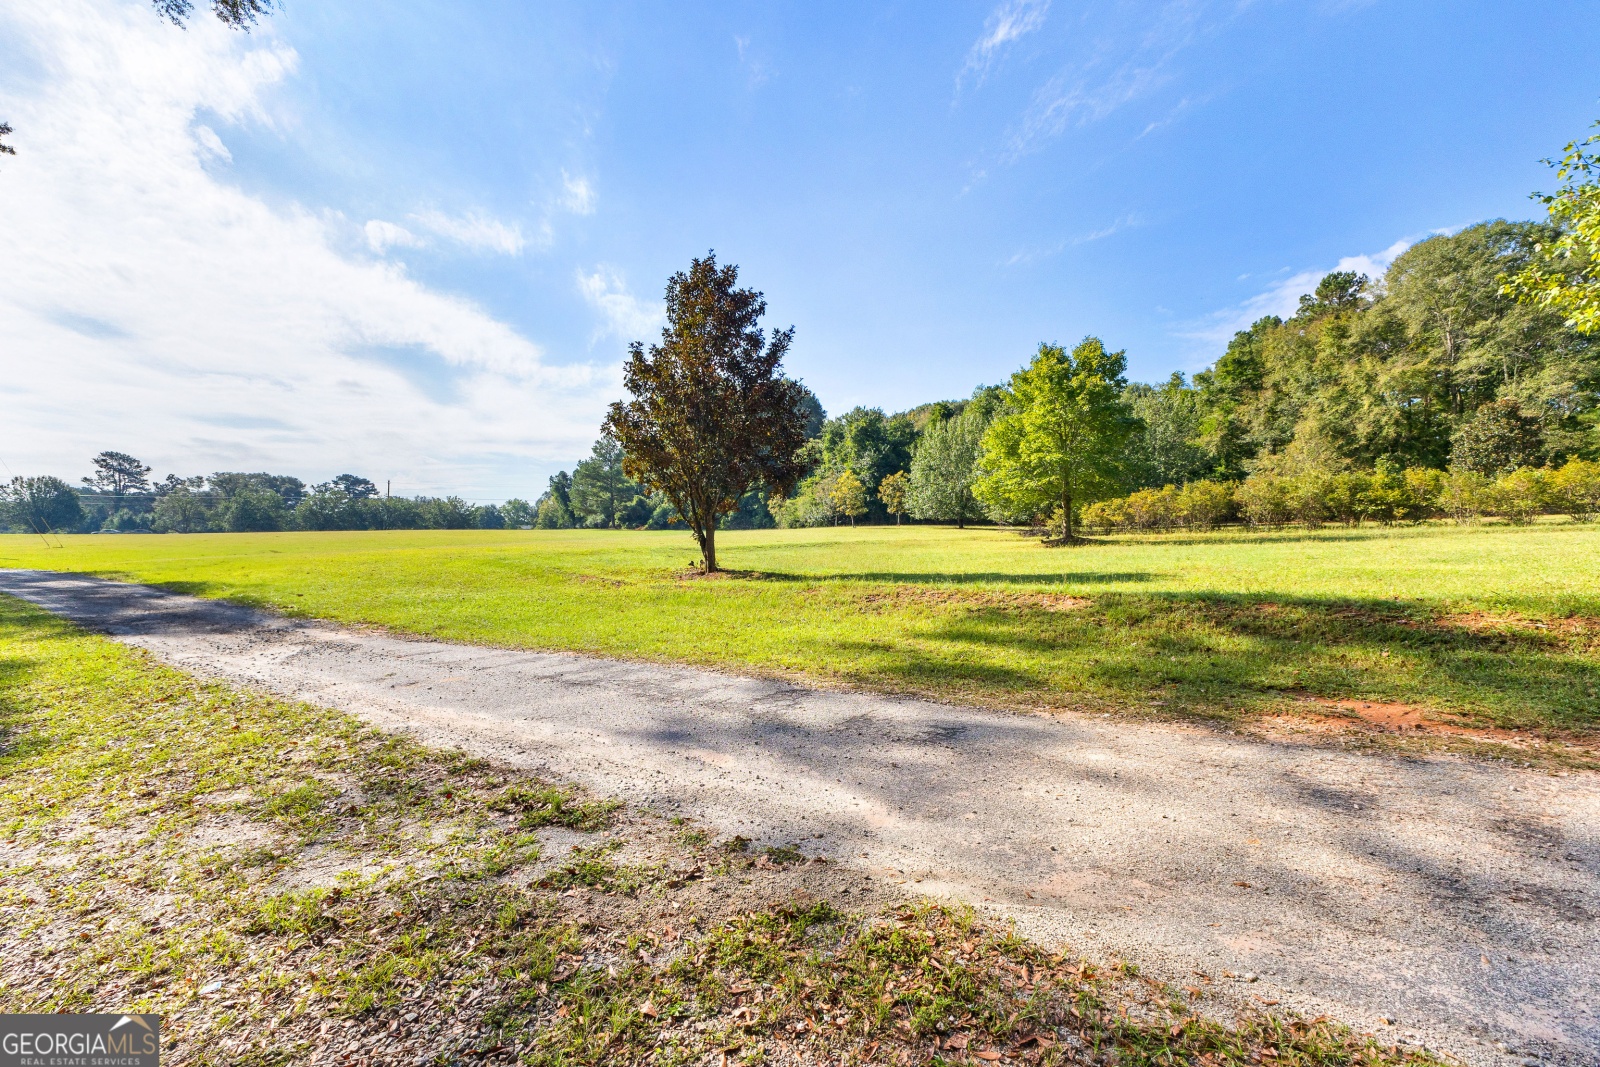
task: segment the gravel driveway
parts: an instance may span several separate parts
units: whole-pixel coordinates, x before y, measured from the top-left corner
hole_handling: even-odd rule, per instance
[[[0,569],[0,588],[192,671],[354,712],[376,725],[493,756],[766,843],[797,843],[937,896],[962,898],[1014,918],[1026,935],[1093,955],[1119,954],[1176,983],[1202,985],[1200,971],[1229,994],[1335,1016],[1387,1039],[1426,1044],[1474,1063],[1600,1064],[1600,776],[1513,770],[1454,760],[1398,759],[1253,740],[1205,730],[1086,716],[1008,714],[906,699],[823,691],[699,670],[404,639],[269,616],[236,606],[73,575]]]

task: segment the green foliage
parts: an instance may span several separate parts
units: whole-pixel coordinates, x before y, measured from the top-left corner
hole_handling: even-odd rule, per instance
[[[895,517],[897,526],[902,516],[908,513],[910,497],[911,479],[906,471],[897,470],[886,476],[880,481],[877,491],[878,498],[885,511]]]
[[[1586,149],[1600,142],[1600,133],[1582,141],[1569,142],[1562,160],[1550,161],[1562,185],[1555,194],[1534,194],[1546,206],[1550,221],[1560,235],[1536,247],[1541,257],[1507,279],[1503,291],[1517,299],[1565,316],[1567,326],[1586,334],[1600,333],[1600,157]]]
[[[1452,467],[1492,475],[1537,463],[1544,448],[1538,422],[1524,414],[1516,399],[1506,398],[1482,405],[1452,436]]]
[[[1108,352],[1098,338],[1089,337],[1068,354],[1061,346],[1042,344],[1031,366],[1013,375],[1006,393],[1007,410],[990,425],[983,437],[982,475],[973,488],[976,497],[1002,514],[1033,514],[1060,505],[1063,541],[1073,539],[1073,516],[1077,506],[1113,495],[1124,482],[1123,453],[1140,426],[1123,401],[1125,352]]]
[[[1128,462],[1130,474],[1138,483],[1151,486],[1181,484],[1203,476],[1214,468],[1214,460],[1200,443],[1206,414],[1201,393],[1187,385],[1181,373],[1174,372],[1165,383],[1155,387],[1137,383],[1130,385],[1124,394],[1133,412],[1143,424],[1143,429],[1132,445]]]
[[[642,495],[642,488],[626,476],[623,467],[624,456],[621,446],[614,440],[603,435],[592,446],[591,456],[574,467],[568,496],[569,506],[575,524],[588,527],[609,528],[623,525],[622,513],[634,499]]]
[[[535,519],[534,526],[539,529],[569,529],[575,525],[572,515],[563,501],[555,494],[547,494],[540,501]]]
[[[25,477],[17,476],[8,485],[0,486],[0,515],[5,525],[19,532],[40,533],[72,531],[84,520],[84,512],[77,492],[62,479],[51,477]]]
[[[216,513],[216,521],[220,529],[229,532],[260,532],[282,530],[287,526],[289,514],[283,498],[271,490],[243,484],[226,494]]]
[[[845,469],[833,481],[829,496],[837,513],[848,518],[853,526],[857,517],[865,514],[867,510],[867,491],[861,480],[853,471]]]
[[[988,410],[979,405],[972,405],[944,421],[929,422],[920,440],[910,468],[909,506],[911,514],[921,519],[955,523],[959,528],[971,521],[983,518],[985,513],[973,490],[984,434],[990,420]]]
[[[1585,522],[1591,521],[1600,510],[1600,463],[1578,459],[1570,461],[1551,476],[1549,485],[1554,509],[1570,516],[1576,521]]]
[[[759,291],[736,288],[738,270],[731,264],[719,268],[712,253],[671,277],[667,289],[667,326],[658,345],[631,344],[623,380],[632,400],[612,404],[603,431],[624,449],[627,474],[665,496],[694,533],[707,574],[718,569],[714,538],[719,523],[752,488],[764,487],[778,494],[788,494],[805,470],[797,454],[805,441],[806,420],[803,387],[781,374],[782,360],[793,338],[793,329],[772,332],[770,340],[758,324],[767,307]]]
[[[1214,528],[1233,514],[1236,508],[1233,484],[1201,479],[1179,488],[1170,484],[1160,489],[1140,490],[1126,497],[1092,503],[1082,510],[1083,525],[1107,532],[1114,530],[1136,530],[1154,532],[1182,528],[1205,530]]]
[[[513,498],[506,501],[500,510],[506,528],[519,529],[533,526],[536,518],[536,509],[525,500],[518,498]]]

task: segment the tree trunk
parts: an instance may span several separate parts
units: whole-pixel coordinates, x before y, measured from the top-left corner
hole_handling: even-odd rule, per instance
[[[711,526],[700,540],[703,557],[703,573],[709,574],[718,570],[716,559],[715,544],[715,527]]]
[[[1062,500],[1063,520],[1063,543],[1070,542],[1072,537],[1072,499],[1070,487],[1064,489]]]

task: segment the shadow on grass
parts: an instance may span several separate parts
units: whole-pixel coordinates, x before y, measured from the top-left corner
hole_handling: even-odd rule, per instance
[[[1194,715],[1223,715],[1278,704],[1299,695],[1408,704],[1433,713],[1448,713],[1466,725],[1587,732],[1600,728],[1600,624],[1577,620],[1553,630],[1509,621],[1496,627],[1468,626],[1434,614],[1425,604],[1232,595],[1159,595],[1104,594],[1079,611],[1054,611],[1026,602],[953,604],[940,616],[915,626],[899,657],[878,657],[874,669],[906,685],[922,687],[941,681],[952,686],[1036,691],[1039,695],[1080,693],[1112,700],[1163,700]]]
[[[1005,571],[941,572],[895,571],[870,571],[816,574],[764,571],[760,572],[736,572],[741,576],[773,581],[813,584],[827,582],[861,582],[888,583],[934,587],[954,585],[997,584],[1032,585],[1103,584],[1134,584],[1155,581],[1167,576],[1151,572],[1095,572],[1091,571],[1032,573]]]

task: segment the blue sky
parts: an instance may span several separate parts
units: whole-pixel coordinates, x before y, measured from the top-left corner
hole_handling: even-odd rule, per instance
[[[0,342],[7,406],[24,414],[0,427],[0,456],[12,470],[76,477],[101,447],[140,453],[163,473],[264,467],[316,480],[350,469],[411,492],[456,492],[480,500],[537,495],[549,473],[583,455],[610,398],[626,341],[655,333],[665,277],[710,247],[768,295],[771,325],[798,327],[790,365],[835,413],[861,403],[895,410],[1005,379],[1042,339],[1071,342],[1091,332],[1128,351],[1132,376],[1149,381],[1209,364],[1234,328],[1293,303],[1327,269],[1378,270],[1409,241],[1491,217],[1532,217],[1528,191],[1551,184],[1540,162],[1600,116],[1600,23],[1589,4],[1357,3],[911,3],[703,4],[408,2],[293,1],[252,35],[232,34],[202,17],[184,32],[159,23],[140,0],[0,1],[0,118],[13,123],[19,155],[0,164],[0,199],[23,224],[0,230],[0,309],[14,326]]]

